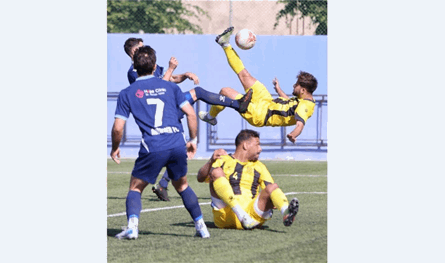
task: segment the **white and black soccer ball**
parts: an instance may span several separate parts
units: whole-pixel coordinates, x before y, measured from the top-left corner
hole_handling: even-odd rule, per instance
[[[244,50],[246,50],[250,49],[255,45],[256,41],[256,36],[253,32],[252,30],[246,28],[237,32],[236,36],[235,37],[235,41],[238,47]]]

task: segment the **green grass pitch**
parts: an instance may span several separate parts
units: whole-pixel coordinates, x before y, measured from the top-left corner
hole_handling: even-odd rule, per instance
[[[107,262],[312,262],[327,262],[327,162],[307,161],[263,161],[266,165],[277,183],[289,199],[297,196],[300,201],[300,209],[292,226],[284,227],[281,214],[278,210],[274,210],[273,218],[267,222],[262,229],[256,229],[251,231],[218,229],[214,224],[210,204],[210,195],[207,184],[196,182],[196,172],[207,161],[203,160],[189,160],[188,182],[198,196],[204,218],[211,235],[211,239],[203,239],[194,237],[195,232],[194,225],[186,209],[182,207],[182,200],[173,187],[169,187],[170,202],[158,201],[156,196],[151,192],[151,184],[147,187],[142,195],[142,211],[139,223],[139,238],[135,240],[118,240],[113,236],[121,231],[121,226],[126,226],[125,201],[128,190],[130,174],[135,160],[123,160],[120,166],[108,159],[107,178]]]

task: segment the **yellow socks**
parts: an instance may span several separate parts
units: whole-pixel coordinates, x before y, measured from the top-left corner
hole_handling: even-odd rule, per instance
[[[275,207],[277,207],[277,209],[281,211],[282,215],[287,208],[288,208],[289,204],[288,200],[280,188],[277,188],[271,193],[270,198]]]
[[[223,48],[223,49],[225,53],[229,64],[236,74],[238,74],[245,68],[242,62],[237,54],[230,44],[224,47]],[[219,113],[225,109],[225,107],[220,105],[212,105],[210,110],[209,113],[210,117],[211,117],[215,118]],[[238,99],[240,98],[244,95],[240,94],[235,98]]]
[[[209,115],[214,118],[222,111],[225,109],[225,106],[217,105],[212,105],[209,112]]]
[[[223,48],[227,58],[229,64],[236,74],[238,74],[245,68],[242,62],[237,54],[229,44],[228,46],[224,47]]]
[[[235,98],[235,100],[241,99],[244,95],[242,94],[238,94]]]

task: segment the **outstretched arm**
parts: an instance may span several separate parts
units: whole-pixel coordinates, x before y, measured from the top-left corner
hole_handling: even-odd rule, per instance
[[[299,121],[297,121],[296,126],[294,130],[288,134],[287,133],[287,138],[293,143],[297,142],[296,141],[296,137],[298,137],[301,133],[304,127],[304,126],[303,122]]]
[[[119,161],[120,155],[120,150],[119,146],[122,139],[125,122],[125,120],[119,118],[115,118],[115,120],[114,124],[112,128],[111,137],[112,135],[112,148],[110,154],[111,158],[118,164],[120,164],[120,159]]]
[[[188,159],[192,159],[196,153],[197,149],[197,119],[196,114],[193,107],[188,103],[181,108],[182,110],[186,115],[188,128],[189,130],[190,141],[186,144],[187,151],[187,155]]]
[[[279,84],[279,82],[277,78],[275,77],[272,82],[274,86],[274,88],[277,93],[280,97],[288,99],[289,98],[282,90]]]
[[[213,163],[223,155],[227,155],[227,152],[223,149],[216,149],[207,163],[202,167],[200,169],[198,172],[197,178],[198,182],[204,182],[209,175]]]
[[[169,67],[164,75],[162,79],[168,81],[175,83],[181,83],[185,80],[188,79],[193,80],[195,85],[199,85],[199,78],[194,73],[188,72],[181,74],[173,75],[174,70],[175,70],[178,65],[178,62],[175,57],[171,57],[170,61],[169,62]]]
[[[169,62],[169,67],[164,75],[162,79],[166,81],[172,81],[172,75],[178,64],[178,62],[175,57],[171,57],[170,61]]]
[[[189,72],[188,72],[181,74],[172,76],[170,81],[176,83],[180,83],[187,79],[193,80],[194,84],[197,85],[199,84],[199,79],[196,74]]]

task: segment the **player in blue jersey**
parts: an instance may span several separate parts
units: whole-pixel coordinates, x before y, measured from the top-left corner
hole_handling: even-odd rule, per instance
[[[135,52],[136,52],[138,48],[144,46],[143,41],[141,38],[128,38],[124,44],[124,49],[127,55],[131,58],[132,62],[132,63],[127,73],[127,77],[130,84],[132,84],[137,78],[138,77],[137,72],[134,68],[133,60],[133,56]],[[162,78],[163,74],[163,70],[164,68],[156,64],[156,68],[154,73],[153,74],[155,77]]]
[[[170,81],[175,83],[179,83],[183,82],[186,78],[193,80],[195,85],[199,84],[199,79],[194,73],[188,72],[182,74],[174,75],[173,76],[173,72],[176,66],[172,67],[172,61],[174,65],[174,57],[170,61],[170,65],[164,75],[164,68],[158,65],[157,64],[156,69],[153,75],[156,77],[161,78],[167,81]],[[133,55],[136,50],[144,45],[142,38],[130,38],[126,40],[124,45],[124,49],[127,55],[133,60]],[[136,71],[132,63],[127,73],[127,77],[130,84],[134,82],[138,76]]]
[[[198,86],[183,94],[192,106],[198,99],[212,105],[219,105],[231,107],[241,113],[245,112],[250,101],[250,94],[237,100],[233,100],[220,94],[209,92]],[[176,83],[180,83],[187,79],[193,80],[195,85],[199,84],[199,78],[194,73],[188,72],[182,74],[172,75],[178,64],[176,58],[172,57],[169,62],[169,66],[164,76],[163,73],[163,68],[156,64],[156,69],[153,75],[159,78]],[[152,187],[152,191],[156,194],[159,199],[163,201],[169,201],[167,189],[170,179],[166,170],[163,176],[157,185]],[[124,45],[124,49],[128,56],[133,60],[133,53],[138,50],[139,47],[143,46],[143,40],[140,38],[128,38]],[[137,79],[137,72],[134,70],[133,63],[127,74],[130,85]],[[179,119],[182,119],[184,115],[180,109],[179,112]],[[210,123],[216,126],[216,119],[214,119],[214,123]]]
[[[184,205],[195,223],[196,235],[203,238],[209,238],[210,235],[204,222],[196,194],[188,184],[186,175],[187,171],[187,158],[193,158],[196,152],[197,130],[197,119],[193,108],[185,98],[179,87],[175,84],[152,76],[156,69],[156,56],[154,50],[148,46],[138,48],[134,55],[134,65],[139,76],[134,83],[119,93],[115,115],[115,120],[112,130],[112,141],[111,158],[119,164],[120,152],[119,145],[122,139],[124,126],[127,119],[132,114],[142,134],[142,140],[138,156],[135,162],[130,181],[130,185],[126,200],[127,227],[120,233],[115,236],[119,239],[138,239],[138,226],[141,207],[141,195],[147,184],[154,184],[159,173],[163,167],[167,168],[173,186],[181,197]],[[185,113],[191,140],[186,143],[181,122],[178,118],[178,108]]]

